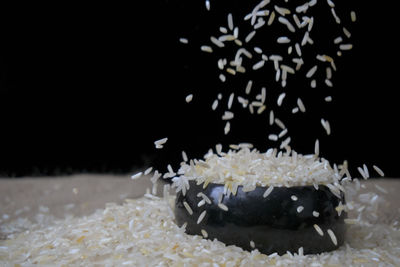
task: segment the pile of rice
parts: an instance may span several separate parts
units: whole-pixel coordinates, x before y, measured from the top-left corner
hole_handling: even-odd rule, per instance
[[[256,149],[252,149],[252,145],[248,143],[244,143],[236,145],[230,145],[230,150],[226,153],[222,151],[222,145],[216,145],[216,154],[211,150],[204,156],[204,160],[190,160],[190,162],[182,162],[177,176],[173,178],[173,186],[177,188],[177,192],[182,190],[184,194],[189,187],[188,181],[192,180],[199,184],[204,184],[205,188],[210,182],[220,184],[224,184],[236,192],[238,186],[243,186],[243,191],[252,191],[258,186],[264,187],[275,186],[282,187],[313,185],[318,189],[318,184],[330,185],[331,188],[335,187],[339,190],[343,189],[340,185],[340,179],[348,180],[350,178],[342,176],[349,173],[345,164],[339,166],[340,171],[335,164],[333,169],[327,159],[319,158],[317,154],[302,155],[293,150],[283,152],[276,149],[269,149],[263,154]]]
[[[338,213],[345,211],[350,215],[345,221],[348,226],[345,244],[335,251],[312,255],[304,255],[301,247],[297,253],[289,252],[281,256],[276,253],[269,255],[261,254],[256,248],[250,252],[235,246],[227,246],[217,240],[204,239],[200,236],[185,234],[185,226],[178,227],[174,221],[173,205],[175,196],[170,195],[171,185],[164,185],[163,197],[157,196],[158,180],[163,175],[156,170],[150,179],[154,188],[139,199],[127,199],[124,205],[111,204],[89,216],[80,218],[68,217],[62,220],[44,219],[39,224],[17,221],[10,224],[10,228],[20,227],[26,230],[9,234],[6,240],[0,241],[0,266],[61,265],[102,266],[265,266],[398,266],[400,261],[400,232],[398,221],[382,222],[379,211],[385,203],[383,198],[374,193],[358,193],[363,184],[357,179],[350,176],[346,162],[339,166],[319,157],[319,144],[317,139],[314,154],[303,155],[291,150],[287,127],[271,108],[268,115],[270,125],[276,125],[281,132],[267,135],[269,140],[274,141],[281,139],[280,150],[270,149],[262,153],[247,144],[231,145],[227,152],[222,152],[222,145],[217,145],[214,153],[211,149],[202,160],[189,160],[184,152],[180,169],[175,173],[170,164],[163,178],[172,178],[172,188],[185,194],[189,188],[189,180],[205,186],[212,182],[226,185],[226,194],[236,192],[238,186],[243,186],[243,191],[252,191],[257,186],[266,187],[266,192],[275,186],[295,186],[312,185],[317,189],[320,184],[326,185],[339,199],[342,193],[346,193],[346,203],[340,203],[337,209]],[[336,54],[327,55],[315,45],[319,41],[313,39],[314,18],[311,10],[322,1],[311,0],[300,3],[291,10],[288,1],[275,2],[262,0],[242,20],[251,25],[251,31],[244,34],[234,23],[232,13],[227,16],[227,27],[219,26],[220,36],[209,38],[212,44],[200,46],[201,51],[211,53],[232,43],[238,47],[230,58],[217,58],[220,79],[222,83],[235,75],[244,75],[248,70],[259,71],[273,65],[276,82],[283,90],[292,75],[302,75],[313,89],[318,83],[332,88],[332,70],[336,71],[335,58],[352,49],[350,30],[341,25],[343,20],[336,13],[335,5],[332,0],[323,2],[341,33],[331,37]],[[235,100],[244,108],[257,115],[265,113],[267,94],[264,86],[252,99],[253,80],[249,80],[242,95],[232,92],[228,98],[228,109],[223,111],[222,120],[226,121],[223,133],[228,134],[234,114],[231,108]],[[280,27],[282,36],[276,36],[276,42],[280,45],[287,47],[287,54],[278,55],[273,51],[263,51],[264,47],[251,41],[261,27]],[[297,97],[296,106],[292,107],[292,113],[305,112],[306,108],[302,99]],[[331,131],[330,122],[322,117],[321,124],[329,136]],[[162,149],[169,138],[163,138],[154,142],[156,149]],[[369,177],[369,169],[365,166],[357,168],[364,179]],[[281,106],[287,94],[283,91],[276,100],[277,108]],[[223,96],[219,93],[211,108],[216,111]],[[131,177],[135,179],[152,172],[152,167]],[[183,37],[178,40],[186,46],[190,41]],[[185,99],[188,104],[193,100],[193,94],[189,94]],[[313,52],[314,56],[305,58],[305,50]],[[351,22],[356,22],[356,14],[351,10]],[[377,166],[373,166],[379,175],[385,176]],[[209,12],[211,6],[208,0],[204,4]],[[331,102],[333,97],[327,96],[324,101]],[[323,75],[314,75],[322,70]],[[385,188],[376,188],[385,193]]]
[[[336,251],[314,255],[303,255],[301,251],[280,256],[275,253],[268,255],[262,254],[256,249],[250,252],[235,246],[228,246],[216,240],[211,241],[198,236],[185,234],[185,229],[178,227],[175,223],[171,203],[175,200],[167,194],[162,198],[147,194],[142,198],[133,200],[127,199],[123,205],[107,204],[105,210],[99,210],[90,216],[79,218],[70,217],[63,220],[54,221],[51,225],[43,226],[36,226],[36,230],[28,230],[22,233],[9,236],[10,240],[0,241],[0,266],[30,266],[34,265],[85,266],[242,266],[397,266],[400,261],[400,230],[396,221],[389,224],[375,223],[372,218],[360,218],[348,221],[348,229],[345,244]],[[369,203],[370,199],[364,196],[358,198],[357,202],[353,202],[355,209],[368,209],[368,215],[377,212],[381,206],[379,201],[373,204]]]

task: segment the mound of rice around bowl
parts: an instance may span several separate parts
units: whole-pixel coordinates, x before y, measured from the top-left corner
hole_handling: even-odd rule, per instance
[[[182,162],[178,175],[173,178],[173,187],[176,187],[177,192],[182,191],[183,195],[189,188],[189,181],[194,180],[198,185],[202,183],[205,188],[209,183],[225,184],[231,192],[236,192],[238,186],[243,186],[243,191],[252,191],[258,186],[264,187],[273,186],[280,187],[301,186],[314,185],[317,189],[319,184],[327,185],[336,196],[340,197],[340,191],[344,190],[339,181],[348,173],[345,163],[338,167],[336,165],[332,168],[328,161],[322,158],[319,158],[317,154],[303,155],[299,154],[293,150],[289,150],[285,152],[274,149],[269,149],[264,153],[260,153],[257,149],[253,149],[251,144],[244,143],[237,145],[231,145],[228,152],[222,152],[221,146],[217,145],[215,154],[211,149],[204,157],[204,160],[190,160],[190,163]]]

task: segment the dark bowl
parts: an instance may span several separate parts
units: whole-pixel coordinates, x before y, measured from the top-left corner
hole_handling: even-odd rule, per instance
[[[253,249],[249,242],[254,241],[254,247],[262,253],[269,254],[276,252],[281,255],[288,251],[297,253],[299,248],[303,247],[304,254],[313,254],[335,250],[343,244],[345,236],[345,227],[344,220],[348,215],[342,211],[340,217],[336,209],[340,201],[344,204],[344,195],[339,199],[325,185],[320,185],[318,190],[311,186],[275,187],[271,193],[265,198],[263,197],[266,187],[258,187],[254,190],[249,192],[243,192],[240,185],[237,191],[237,195],[223,196],[221,203],[228,207],[227,212],[218,206],[218,197],[223,191],[224,185],[210,183],[204,190],[202,185],[198,185],[193,181],[189,181],[190,187],[185,196],[180,192],[176,196],[175,211],[176,223],[180,226],[187,222],[186,233],[200,236],[203,228],[208,234],[207,238],[212,240],[215,238],[227,245],[235,245],[249,251]],[[206,203],[198,208],[198,202],[203,199],[197,196],[199,192],[203,192],[211,201],[211,204]],[[333,231],[337,239],[337,244],[335,245],[327,232],[328,228]],[[198,217],[206,209],[206,217],[197,225]],[[189,214],[183,204],[186,200],[194,214]],[[324,235],[320,236],[314,227],[316,223],[323,231]],[[305,207],[301,212],[296,211],[299,206]],[[293,194],[299,199],[295,201],[290,198]],[[319,217],[313,216],[313,211],[319,212]]]

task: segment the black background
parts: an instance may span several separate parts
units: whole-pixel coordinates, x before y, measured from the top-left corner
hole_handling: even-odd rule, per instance
[[[321,156],[338,163],[348,160],[352,170],[363,164],[380,166],[388,177],[400,177],[400,172],[397,166],[399,144],[397,87],[399,58],[397,45],[398,25],[395,9],[383,3],[373,5],[358,1],[337,1],[336,11],[352,34],[353,50],[335,58],[337,69],[332,79],[334,87],[330,89],[319,82],[317,89],[311,89],[307,79],[288,76],[288,84],[284,90],[274,80],[273,67],[234,76],[224,74],[230,79],[222,84],[218,78],[217,60],[221,57],[232,57],[238,46],[232,45],[220,50],[210,43],[210,35],[219,36],[219,26],[227,26],[227,13],[232,12],[235,25],[239,26],[239,39],[243,40],[250,30],[249,22],[243,22],[243,18],[258,1],[210,0],[211,10],[207,11],[203,1],[140,1],[128,4],[114,3],[70,4],[64,3],[42,4],[19,4],[1,7],[0,100],[0,176],[50,175],[83,172],[131,173],[135,168],[153,166],[164,172],[168,163],[178,168],[182,150],[186,151],[189,157],[200,157],[217,143],[252,142],[260,150],[279,145],[266,139],[269,133],[279,133],[279,128],[268,126],[268,113],[251,116],[236,103],[232,106],[235,113],[229,136],[225,136],[221,119],[229,94],[244,95],[244,89],[249,78],[254,81],[254,95],[263,86],[267,86],[267,96],[270,106],[286,124],[292,137],[291,146],[302,154],[313,153],[315,138],[320,140]],[[320,9],[313,13],[316,20],[311,37],[323,47],[327,54],[335,54],[331,40],[340,33],[325,1],[319,0]],[[279,48],[274,42],[282,29],[277,26],[258,31],[252,42],[263,48],[267,55]],[[298,96],[302,97],[307,109],[306,113],[290,115]],[[288,108],[276,109],[275,102],[277,96],[284,91],[288,94],[285,100]],[[332,135],[327,137],[320,123],[320,117],[328,119],[332,127]],[[217,111],[211,111],[211,104],[219,92],[224,96]],[[156,150],[153,141],[168,136],[168,142],[162,150]],[[200,45],[212,45],[215,53],[210,54],[200,51]],[[350,10],[357,12],[357,23],[350,22]],[[195,96],[190,104],[185,103],[185,96],[191,92]],[[323,98],[327,95],[333,95],[333,103],[324,103]],[[185,45],[179,42],[180,37],[189,38],[189,44]],[[304,74],[312,65],[307,65],[301,70]],[[278,5],[285,6],[290,4],[278,0]],[[254,54],[251,44],[248,48]]]

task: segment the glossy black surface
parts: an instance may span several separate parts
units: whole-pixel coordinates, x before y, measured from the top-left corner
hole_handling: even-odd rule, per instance
[[[228,208],[227,212],[218,207],[218,197],[223,191],[223,185],[209,184],[204,190],[202,185],[197,186],[194,182],[190,182],[190,188],[186,195],[177,194],[175,209],[176,222],[180,226],[187,221],[186,233],[201,235],[201,229],[207,230],[209,240],[216,238],[228,245],[235,245],[251,251],[250,241],[252,240],[259,251],[266,254],[275,253],[283,254],[287,251],[296,252],[302,246],[305,254],[319,253],[333,250],[344,243],[345,227],[344,220],[346,213],[342,212],[340,217],[335,209],[341,200],[344,204],[344,197],[339,199],[325,186],[320,185],[317,191],[313,186],[277,187],[264,199],[263,194],[267,188],[259,187],[250,192],[243,192],[239,186],[236,196],[223,197],[222,201]],[[200,191],[209,197],[212,203],[197,207],[198,202],[203,198],[196,196]],[[327,233],[327,229],[331,229],[336,235],[338,244],[335,246]],[[187,202],[193,210],[193,214],[189,215],[183,204],[183,200]],[[207,213],[203,220],[197,225],[198,216],[206,209]],[[323,236],[319,235],[313,226],[315,223],[325,232]],[[314,217],[312,211],[319,211],[319,217]],[[297,202],[291,199],[292,194],[298,197]],[[297,212],[299,206],[305,207],[301,212]]]

